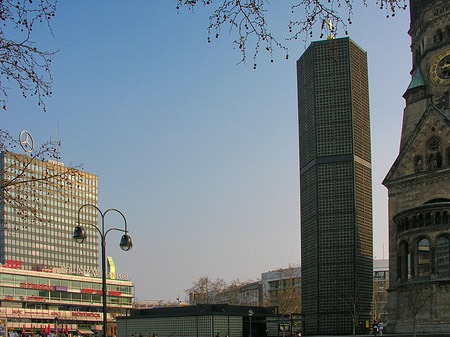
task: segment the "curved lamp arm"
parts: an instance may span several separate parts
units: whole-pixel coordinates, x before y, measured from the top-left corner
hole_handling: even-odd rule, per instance
[[[81,226],[80,218],[80,214],[82,209],[88,206],[95,208],[102,217],[103,218],[104,216],[100,209],[96,206],[92,204],[85,204],[81,206],[78,211],[78,215],[77,220],[78,226]],[[84,224],[93,227],[98,231],[101,236],[102,234],[102,233],[99,228],[95,225],[88,223]]]
[[[95,228],[99,233],[101,237],[102,246],[106,245],[106,235],[111,231],[119,231],[125,233],[121,238],[119,246],[120,246],[122,250],[127,251],[132,248],[132,240],[128,234],[127,223],[126,219],[123,213],[117,209],[109,209],[103,212],[96,206],[92,204],[85,204],[79,208],[78,213],[78,225],[75,229],[73,237],[78,243],[83,243],[86,237],[86,233],[81,225],[80,217],[81,211],[84,207],[92,207],[96,209],[102,218],[102,226],[100,231],[98,226],[91,224],[87,223],[85,224]],[[124,221],[125,229],[121,229],[115,227],[108,229],[105,233],[104,224],[105,217],[108,212],[115,211],[121,215]]]
[[[116,209],[107,209],[102,215],[103,219],[109,211],[114,211],[120,214],[122,217],[124,221],[125,226],[125,230],[116,228],[112,228],[108,230],[107,231],[104,235],[106,236],[106,235],[109,231],[114,230],[125,232],[126,235],[128,233],[127,226],[127,221],[124,215],[120,210]]]

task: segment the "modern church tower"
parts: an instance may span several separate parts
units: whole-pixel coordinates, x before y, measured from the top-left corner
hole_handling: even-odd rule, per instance
[[[411,38],[412,62],[411,81],[404,95],[406,106],[403,113],[403,123],[399,155],[382,183],[388,188],[389,200],[389,266],[390,272],[389,295],[389,332],[401,334],[411,334],[415,328],[418,333],[450,332],[450,151],[450,4],[448,0],[410,0],[411,20],[409,34]]]
[[[366,53],[349,38],[313,42],[297,62],[300,163],[302,299],[303,329],[305,335],[328,334],[353,334],[353,317],[356,318],[356,333],[366,331],[370,316],[373,287],[372,199],[371,180],[371,152],[367,57]]]

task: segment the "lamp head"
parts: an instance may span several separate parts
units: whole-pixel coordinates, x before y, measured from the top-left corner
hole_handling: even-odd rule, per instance
[[[84,242],[86,238],[86,234],[82,226],[76,226],[73,234],[73,238],[76,242],[80,244]]]
[[[123,234],[120,241],[120,248],[125,251],[127,251],[131,250],[132,246],[132,242],[131,237],[127,234]]]

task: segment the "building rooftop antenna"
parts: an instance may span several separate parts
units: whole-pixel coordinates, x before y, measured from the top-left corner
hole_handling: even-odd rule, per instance
[[[59,134],[59,122],[57,122],[57,132],[56,149],[56,159],[58,163],[60,160],[60,147],[61,143],[60,145]]]

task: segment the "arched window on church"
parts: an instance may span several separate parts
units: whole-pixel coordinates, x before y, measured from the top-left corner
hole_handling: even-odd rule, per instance
[[[438,40],[438,42],[441,42],[443,39],[443,34],[442,30],[439,29],[437,32]]]
[[[413,55],[414,59],[414,65],[415,65],[419,64],[419,60],[421,55],[420,50],[420,48],[417,48],[413,54],[414,56]]]
[[[417,247],[418,277],[421,278],[426,278],[430,276],[431,266],[431,253],[429,240],[424,238],[419,241]]]
[[[442,220],[441,219],[441,214],[442,213],[438,212],[436,213],[435,214],[435,223],[436,225],[440,225]]]
[[[446,39],[449,40],[450,40],[450,26],[447,26],[446,29]]]
[[[440,153],[438,152],[436,155],[436,168],[441,168],[442,166],[442,157]]]
[[[419,214],[417,218],[418,226],[419,228],[424,226],[425,224],[425,222],[423,214]]]
[[[431,154],[427,159],[427,164],[428,170],[433,170],[437,169],[437,160],[435,155]]]
[[[408,243],[404,241],[403,240],[400,244],[399,249],[398,270],[398,278],[401,280],[405,281],[409,278],[410,270],[409,251],[408,247]]]
[[[449,238],[445,236],[442,236],[438,238],[437,245],[437,268],[438,276],[441,277],[446,277],[450,276],[450,242]]]
[[[414,172],[422,172],[424,170],[423,157],[421,155],[417,155],[414,160]],[[449,157],[450,155],[450,151],[449,152]],[[449,159],[450,161],[450,156]],[[448,149],[450,150],[450,148]]]
[[[425,226],[431,226],[432,224],[432,220],[431,213],[426,213],[425,216]]]
[[[448,212],[446,211],[444,211],[442,217],[442,224],[448,224]]]
[[[433,37],[433,41],[435,44],[441,42],[443,39],[443,33],[441,29],[438,29],[436,33]]]

